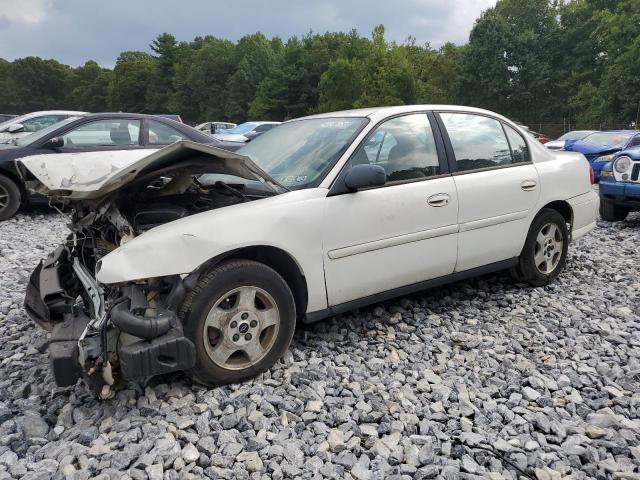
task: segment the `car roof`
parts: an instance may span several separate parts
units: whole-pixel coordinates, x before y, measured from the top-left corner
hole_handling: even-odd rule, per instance
[[[155,120],[159,119],[168,120],[173,120],[165,116],[149,114],[132,113],[122,112],[103,112],[101,113],[91,113],[84,116],[84,118],[116,118],[123,117],[143,119],[151,119]]]
[[[346,117],[367,117],[374,121],[394,115],[399,114],[431,110],[452,111],[459,111],[486,114],[507,120],[506,118],[494,112],[474,107],[451,105],[429,104],[421,105],[407,105],[397,106],[375,107],[340,111],[317,114],[291,120],[290,121],[319,118]]]
[[[592,133],[626,133],[631,134],[636,133],[640,133],[640,131],[636,130],[626,129],[622,129],[620,130],[607,130],[595,131]]]

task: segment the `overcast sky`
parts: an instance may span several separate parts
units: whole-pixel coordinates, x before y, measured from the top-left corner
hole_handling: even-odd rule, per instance
[[[388,39],[401,42],[411,35],[420,43],[429,42],[436,48],[448,41],[465,44],[474,21],[483,10],[495,4],[495,0],[0,0],[0,57],[9,60],[26,56],[37,56],[51,58],[76,66],[92,58],[103,66],[113,66],[118,54],[125,50],[148,50],[149,43],[161,32],[171,32],[180,40],[191,41],[196,35],[210,35],[235,40],[246,34],[260,31],[269,37],[277,35],[285,39],[293,35],[301,35],[308,32],[347,31],[354,28],[364,35],[369,35],[374,26],[381,23],[385,25]]]

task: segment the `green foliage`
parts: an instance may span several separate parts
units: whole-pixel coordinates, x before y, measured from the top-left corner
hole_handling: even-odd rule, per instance
[[[147,93],[149,81],[155,74],[155,67],[154,58],[150,55],[146,53],[137,51],[128,51],[120,54],[117,60],[113,73],[113,77],[109,89],[110,103],[114,110],[129,112],[151,113],[147,103]]]
[[[360,36],[356,31],[305,35],[283,41],[277,37],[269,39],[260,33],[245,36],[235,42],[208,36],[181,43],[170,33],[163,33],[151,42],[150,52],[121,52],[113,69],[104,69],[91,60],[74,69],[54,61],[31,57],[8,62],[0,58],[0,112],[18,113],[49,108],[70,108],[91,111],[111,110],[150,113],[179,113],[186,121],[225,120],[240,122],[248,119],[284,120],[314,113],[361,107],[415,103],[464,104],[488,108],[525,123],[565,122],[584,127],[627,125],[637,120],[640,104],[640,2],[636,0],[498,0],[495,6],[485,11],[476,21],[467,45],[457,46],[449,43],[436,50],[428,44],[418,45],[411,37],[403,46],[386,40],[382,24],[374,29],[371,36]]]

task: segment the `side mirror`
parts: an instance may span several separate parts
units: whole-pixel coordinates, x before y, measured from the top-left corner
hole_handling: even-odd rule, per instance
[[[354,192],[366,188],[382,186],[386,184],[386,173],[383,167],[378,165],[364,164],[360,164],[351,167],[347,172],[344,178],[344,182],[349,191]]]
[[[18,133],[22,131],[24,131],[25,128],[23,124],[19,123],[15,123],[17,124],[13,124],[8,127],[7,130],[10,133]]]
[[[43,144],[43,148],[55,149],[60,148],[64,146],[64,139],[61,137],[53,137]]]

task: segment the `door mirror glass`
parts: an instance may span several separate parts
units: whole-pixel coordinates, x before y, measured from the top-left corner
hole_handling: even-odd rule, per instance
[[[43,146],[44,148],[55,149],[60,148],[64,146],[64,139],[61,137],[53,137],[47,141]]]
[[[16,123],[9,126],[7,130],[8,130],[9,133],[17,133],[23,131],[24,131],[24,125],[20,123]]]
[[[351,192],[355,192],[361,189],[383,186],[386,182],[386,172],[383,166],[367,164],[359,164],[350,168],[346,174],[344,180],[346,186]]]

